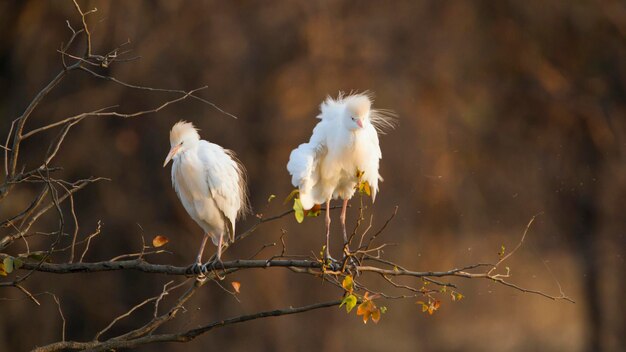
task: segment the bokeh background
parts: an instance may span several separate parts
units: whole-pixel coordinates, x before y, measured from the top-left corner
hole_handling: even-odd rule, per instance
[[[551,300],[480,281],[461,281],[462,302],[446,301],[433,317],[423,314],[413,300],[385,302],[389,310],[378,325],[367,324],[337,308],[251,322],[215,331],[190,343],[143,347],[140,351],[250,351],[382,351],[529,351],[617,351],[625,349],[624,258],[626,223],[626,4],[621,1],[529,1],[131,1],[80,1],[84,9],[99,9],[91,18],[95,52],[105,52],[129,39],[139,61],[116,64],[104,72],[130,83],[185,90],[207,85],[200,95],[240,118],[234,119],[194,100],[177,103],[157,114],[136,119],[88,118],[70,132],[55,164],[64,167],[61,176],[70,180],[95,175],[112,179],[83,190],[75,197],[81,237],[91,233],[102,220],[103,232],[92,245],[87,258],[92,262],[140,250],[142,232],[147,239],[159,233],[170,238],[169,253],[151,260],[185,266],[194,258],[201,232],[184,211],[170,185],[169,170],[161,167],[169,147],[168,130],[179,118],[193,121],[206,139],[234,150],[248,169],[251,202],[255,213],[276,214],[288,208],[280,200],[292,190],[285,167],[290,151],[310,136],[321,99],[342,90],[370,90],[376,94],[375,107],[392,109],[399,115],[399,127],[381,137],[383,185],[373,208],[374,226],[380,226],[398,204],[398,215],[385,232],[382,240],[399,244],[384,254],[415,270],[441,270],[478,262],[494,262],[502,244],[512,250],[532,215],[540,213],[522,249],[508,263],[516,283],[558,296],[558,282],[576,304]],[[69,38],[66,18],[78,29],[80,21],[70,1],[4,1],[0,3],[0,136],[4,140],[12,120],[21,114],[30,100],[61,69],[58,47]],[[86,275],[35,274],[25,285],[32,291],[57,293],[67,319],[67,339],[88,340],[117,315],[159,291],[171,277],[117,272]],[[235,274],[231,279],[242,282],[241,303],[214,284],[207,285],[169,330],[266,309],[301,305],[337,298],[341,292],[314,279],[276,268]],[[66,79],[30,118],[27,129],[82,112],[116,104],[125,112],[154,107],[173,95],[135,91],[76,72]],[[16,301],[0,301],[0,351],[20,351],[61,339],[61,322],[54,301],[44,294],[40,307],[7,288],[0,295]],[[276,242],[284,228],[289,253],[318,252],[323,242],[323,218],[309,219],[299,226],[292,217],[267,226],[229,250],[225,259],[249,256],[265,243]],[[27,206],[37,190],[22,186],[0,204],[0,218],[11,216]],[[22,161],[33,166],[48,146],[44,137],[26,143]],[[151,308],[120,323],[118,333],[151,317]],[[36,230],[51,229],[55,223],[53,216],[40,222]],[[333,227],[336,249],[341,236],[337,220]],[[255,221],[252,215],[237,228],[246,229]],[[13,255],[24,250],[18,243],[9,249]],[[357,216],[353,207],[348,220],[351,225]],[[280,252],[277,247],[264,252],[267,256]],[[270,193],[279,197],[267,205]]]

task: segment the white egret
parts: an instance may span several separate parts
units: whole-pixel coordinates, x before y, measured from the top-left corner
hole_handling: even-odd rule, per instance
[[[291,152],[287,168],[292,177],[292,184],[299,189],[299,198],[305,210],[309,210],[316,204],[326,203],[326,258],[331,258],[329,248],[330,224],[330,199],[342,198],[343,204],[340,219],[343,231],[344,243],[348,242],[345,224],[347,203],[354,194],[359,181],[369,183],[373,202],[378,191],[378,181],[383,179],[379,173],[379,161],[382,157],[378,136],[383,128],[393,127],[394,114],[388,111],[372,109],[370,95],[361,93],[344,96],[340,93],[337,99],[329,97],[320,105],[321,113],[316,117],[322,121],[317,123],[309,142],[302,144]]]
[[[235,222],[247,209],[247,198],[244,168],[235,157],[233,152],[220,146],[201,139],[196,128],[190,122],[180,121],[174,125],[170,133],[170,140],[171,148],[164,162],[163,168],[173,159],[172,172],[172,185],[185,209],[194,221],[204,230],[204,236],[197,256],[195,267],[201,264],[203,251],[209,236],[218,248],[216,260],[220,261],[225,235],[232,244],[235,238]]]

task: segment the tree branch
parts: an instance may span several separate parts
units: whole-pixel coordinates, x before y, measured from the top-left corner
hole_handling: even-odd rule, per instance
[[[114,339],[103,342],[95,341],[86,342],[64,341],[51,344],[34,349],[33,352],[50,352],[70,349],[71,350],[103,351],[122,348],[132,348],[148,344],[162,342],[188,342],[209,331],[226,326],[237,324],[253,320],[302,313],[309,311],[337,306],[341,304],[341,300],[325,302],[299,307],[291,307],[255,313],[236,317],[211,323],[198,328],[179,333],[149,335],[138,338],[127,340],[118,340]]]

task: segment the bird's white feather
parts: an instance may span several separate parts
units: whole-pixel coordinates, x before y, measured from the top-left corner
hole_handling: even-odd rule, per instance
[[[189,214],[205,232],[210,234],[213,242],[217,245],[220,235],[229,236],[234,239],[236,219],[247,210],[247,200],[244,169],[231,152],[216,144],[194,138],[192,134],[187,133],[192,138],[184,141],[185,149],[181,150],[174,158],[172,169],[172,182],[175,190],[184,207]]]
[[[337,99],[328,97],[320,106],[320,114],[316,117],[321,120],[315,127],[308,143],[303,143],[291,153],[287,168],[292,177],[292,184],[299,189],[303,208],[310,209],[313,205],[324,203],[332,198],[350,199],[354,194],[357,181],[357,170],[364,172],[363,179],[369,183],[374,201],[378,190],[378,181],[383,179],[379,173],[379,161],[382,157],[379,143],[377,127],[393,127],[392,114],[371,110],[371,97],[367,94],[353,94],[344,97],[341,93]],[[362,127],[355,129],[349,126],[351,116],[355,114],[362,116]]]

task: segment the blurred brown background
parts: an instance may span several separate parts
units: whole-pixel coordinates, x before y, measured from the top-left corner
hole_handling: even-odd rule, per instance
[[[382,137],[384,183],[373,210],[378,227],[399,204],[398,214],[382,239],[401,244],[386,251],[386,255],[415,270],[442,270],[477,262],[494,262],[501,244],[512,250],[532,215],[541,212],[525,244],[510,262],[514,282],[558,295],[557,279],[576,304],[549,300],[480,281],[459,281],[464,300],[457,303],[446,301],[434,316],[423,315],[413,300],[386,302],[389,310],[378,325],[367,324],[337,308],[257,321],[215,331],[190,343],[143,347],[142,351],[262,350],[267,351],[403,351],[426,350],[449,351],[616,351],[625,349],[624,260],[626,221],[626,3],[619,1],[192,1],[81,1],[83,9],[99,8],[91,20],[95,51],[105,52],[129,39],[139,61],[114,65],[107,73],[131,83],[186,90],[209,85],[200,95],[240,118],[235,120],[191,99],[151,116],[134,119],[87,119],[70,133],[55,164],[64,166],[63,178],[74,179],[95,175],[113,179],[84,189],[76,197],[81,237],[92,232],[101,219],[104,233],[91,245],[90,262],[140,250],[140,224],[147,239],[157,234],[169,236],[171,253],[151,260],[185,266],[191,262],[202,233],[184,211],[170,185],[169,170],[161,167],[169,147],[168,130],[179,118],[195,122],[204,138],[234,150],[248,169],[253,211],[272,215],[287,209],[280,200],[292,189],[285,166],[291,149],[309,138],[321,99],[340,90],[370,90],[376,93],[375,107],[394,109],[400,117],[399,128]],[[70,1],[3,1],[0,5],[0,138],[4,140],[11,122],[61,67],[57,49],[69,36],[66,18],[78,29],[80,21]],[[59,294],[67,322],[68,339],[88,340],[112,319],[145,298],[158,294],[169,277],[119,272],[87,275],[36,274],[25,283],[31,291]],[[231,279],[242,282],[241,304],[213,284],[206,286],[170,330],[256,311],[339,298],[338,289],[278,268],[235,274]],[[27,123],[27,129],[79,113],[118,103],[125,113],[156,106],[173,95],[134,91],[75,72],[48,98]],[[60,339],[61,321],[51,297],[42,296],[41,308],[8,289],[0,294],[18,301],[0,301],[0,351],[21,351]],[[262,229],[230,250],[224,258],[247,257],[265,243],[275,242],[286,228],[289,253],[318,252],[323,242],[323,218],[308,219],[300,226],[290,217]],[[30,203],[35,191],[22,187],[0,205],[0,219],[14,214]],[[23,161],[34,165],[47,145],[45,139],[32,139],[25,145]],[[153,313],[150,308],[119,324],[118,332],[142,322]],[[46,230],[55,224],[52,217],[38,225]],[[337,213],[333,239],[340,241]],[[353,208],[348,216],[351,224],[357,216]],[[246,230],[253,218],[237,225]],[[267,207],[270,193],[279,197]]]

